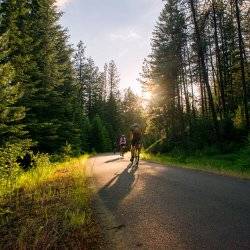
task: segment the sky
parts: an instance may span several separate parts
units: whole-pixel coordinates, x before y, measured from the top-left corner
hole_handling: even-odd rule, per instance
[[[108,62],[113,59],[117,64],[121,79],[120,86],[122,89],[130,87],[138,94],[141,94],[141,86],[137,80],[141,71],[144,58],[150,53],[150,40],[152,36],[152,32],[163,5],[162,0],[58,0],[58,6],[64,13],[61,22],[64,27],[68,28],[70,36],[70,42],[75,45],[81,40],[87,45],[87,55],[92,57],[101,70],[105,62]]]

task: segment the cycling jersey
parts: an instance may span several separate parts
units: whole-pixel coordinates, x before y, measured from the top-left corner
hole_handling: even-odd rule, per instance
[[[135,125],[131,127],[132,136],[132,140],[131,141],[132,146],[140,145],[141,143],[141,139],[142,135],[140,127],[136,125],[135,127]]]
[[[120,140],[119,144],[122,145],[126,145],[127,141],[126,142],[126,137],[121,137]]]

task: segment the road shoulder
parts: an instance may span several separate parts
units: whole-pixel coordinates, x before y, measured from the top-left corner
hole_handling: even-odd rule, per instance
[[[93,172],[93,165],[94,163],[90,157],[87,166],[87,171],[90,185],[92,192],[92,203],[91,201],[93,216],[102,234],[102,240],[99,245],[100,245],[100,249],[111,250],[121,250],[126,249],[122,227],[121,227],[114,216],[106,207],[99,195],[97,187],[95,178]]]

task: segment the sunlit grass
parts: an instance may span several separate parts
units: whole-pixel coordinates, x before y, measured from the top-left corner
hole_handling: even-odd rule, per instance
[[[93,239],[94,230],[90,206],[91,191],[88,187],[86,172],[86,163],[88,156],[84,156],[77,159],[71,159],[63,163],[52,164],[45,160],[38,167],[20,175],[10,189],[3,189],[0,198],[0,233],[1,237],[0,242],[0,249],[45,249],[49,248],[68,249],[83,249],[90,244],[94,244]]]
[[[152,154],[144,152],[142,154],[142,159],[147,160],[153,161],[158,163],[165,164],[172,166],[178,166],[191,169],[195,169],[200,170],[217,173],[225,175],[247,178],[250,179],[250,150],[249,146],[241,149],[236,152],[232,153],[224,154],[207,154],[204,152],[196,152],[192,155],[183,153],[159,154]]]

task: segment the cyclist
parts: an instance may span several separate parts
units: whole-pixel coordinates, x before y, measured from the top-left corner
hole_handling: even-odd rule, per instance
[[[125,135],[121,135],[119,142],[120,151],[120,155],[123,156],[124,154],[125,148],[127,144],[127,140]]]
[[[137,123],[133,124],[130,128],[132,137],[131,144],[131,157],[130,161],[133,162],[135,157],[135,152],[137,148],[139,152],[140,155],[141,144],[142,134],[142,132],[140,126]]]

